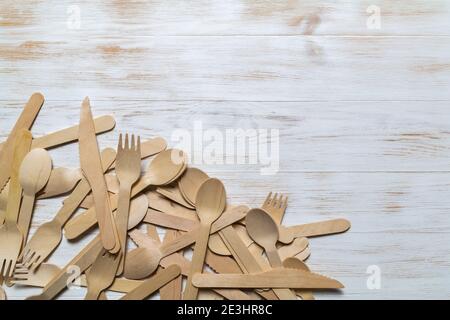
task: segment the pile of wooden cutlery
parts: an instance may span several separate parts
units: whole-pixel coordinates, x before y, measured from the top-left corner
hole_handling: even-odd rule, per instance
[[[187,165],[187,155],[181,150],[167,148],[166,140],[160,137],[143,141],[134,135],[120,135],[117,148],[99,149],[96,135],[114,129],[115,123],[111,116],[93,117],[88,97],[82,102],[80,124],[40,137],[32,137],[30,129],[44,102],[43,95],[36,93],[31,96],[6,141],[0,144],[0,285],[41,287],[41,293],[28,299],[54,299],[71,285],[87,286],[86,300],[107,299],[106,292],[111,291],[123,293],[122,300],[146,299],[157,293],[161,299],[171,300],[216,299],[233,299],[248,300],[267,299],[312,300],[314,290],[344,288],[339,281],[310,271],[304,261],[311,255],[308,238],[345,232],[351,227],[346,219],[337,219],[285,227],[282,222],[288,203],[288,197],[270,193],[259,208],[250,208],[245,205],[233,204],[227,199],[225,187],[220,180],[210,177],[201,170]],[[98,228],[97,235],[62,268],[46,262],[59,245],[63,236],[70,240],[78,239]],[[47,149],[71,142],[79,142],[80,169],[54,168]],[[35,201],[56,196],[65,197],[59,210],[51,220],[40,225],[33,234],[29,234]],[[152,157],[146,170],[142,172],[141,160]],[[0,286],[0,300],[7,298],[4,289]],[[74,281],[72,270],[77,270],[78,278]]]

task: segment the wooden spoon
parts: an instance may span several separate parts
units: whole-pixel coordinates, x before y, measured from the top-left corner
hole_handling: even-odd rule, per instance
[[[192,285],[192,278],[195,273],[202,272],[212,223],[218,219],[222,214],[226,205],[226,194],[225,189],[221,181],[214,178],[206,180],[201,186],[197,194],[195,202],[198,215],[200,219],[200,226],[198,232],[198,237],[195,244],[191,267],[183,297],[184,300],[193,300],[197,298],[198,293],[198,289]]]
[[[198,191],[200,187],[209,177],[208,175],[199,169],[195,168],[187,168],[184,174],[183,174],[178,182],[179,189],[186,200],[188,202],[195,207],[195,203]]]
[[[24,238],[24,242],[26,242],[30,225],[35,199],[35,195],[45,186],[50,176],[52,167],[52,161],[48,152],[44,149],[37,148],[32,150],[24,159],[20,168],[20,172],[19,177],[21,186],[22,186],[24,195],[18,221],[18,227],[22,230]]]
[[[39,194],[37,197],[39,199],[43,199],[58,196],[65,193],[72,191],[74,188],[83,177],[82,173],[80,169],[76,169],[60,167],[52,170],[48,181],[45,187]]]
[[[182,174],[185,167],[186,160],[186,156],[182,151],[174,149],[170,149],[162,152],[156,156],[150,164],[145,175],[139,179],[137,183],[133,187],[131,193],[132,198],[147,188],[152,185],[164,185],[171,182]],[[88,230],[97,223],[95,208],[92,208],[70,220],[64,228],[66,237],[69,239],[73,239],[79,236]],[[116,209],[118,200],[116,195],[113,195],[110,200],[112,209]]]
[[[258,244],[263,247],[265,251],[270,264],[274,268],[282,268],[282,262],[277,250],[276,246],[279,236],[278,226],[271,216],[264,210],[255,208],[248,212],[245,220],[248,233],[253,240]],[[293,298],[295,295],[291,292]]]

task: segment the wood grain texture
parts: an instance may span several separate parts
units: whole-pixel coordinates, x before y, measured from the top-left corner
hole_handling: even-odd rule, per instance
[[[331,276],[346,285],[342,293],[317,292],[317,299],[338,299],[447,298],[450,294],[449,260],[450,240],[449,160],[450,152],[450,86],[449,3],[444,0],[359,1],[293,0],[282,2],[263,0],[200,1],[188,4],[184,1],[114,1],[110,4],[80,0],[80,29],[67,29],[72,2],[17,1],[5,0],[0,3],[0,85],[2,89],[0,116],[0,141],[6,138],[23,106],[23,101],[33,92],[41,90],[47,99],[33,127],[33,137],[76,124],[81,100],[89,94],[94,114],[115,114],[117,130],[97,137],[101,148],[115,146],[119,132],[132,130],[144,139],[162,135],[173,148],[175,129],[185,129],[193,133],[193,121],[201,121],[205,129],[278,129],[280,134],[279,171],[276,175],[260,176],[261,165],[240,164],[234,165],[193,163],[211,176],[223,179],[230,203],[260,206],[269,191],[288,193],[289,203],[283,224],[289,225],[343,217],[351,220],[352,228],[346,234],[310,239],[311,256],[307,261],[311,270]],[[52,218],[59,208],[62,198],[37,201],[31,233],[42,223]],[[78,167],[78,145],[70,144],[50,151],[55,166]],[[49,262],[64,266],[94,235],[90,235],[75,243],[63,242]],[[369,5],[378,5],[381,11],[381,29],[368,29],[366,25]],[[372,290],[367,288],[368,266],[378,266],[381,272],[381,288]],[[7,288],[9,299],[18,299],[38,292],[38,289]],[[65,291],[61,298],[83,298],[84,288]]]

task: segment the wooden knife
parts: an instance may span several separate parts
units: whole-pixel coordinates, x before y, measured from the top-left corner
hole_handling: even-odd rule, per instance
[[[289,288],[302,289],[306,288],[311,289],[336,289],[345,287],[340,282],[322,275],[302,270],[286,268],[276,268],[265,272],[248,274],[202,274],[198,273],[193,276],[193,285],[200,288]]]
[[[106,184],[104,177],[98,145],[96,138],[94,123],[90,106],[89,98],[86,97],[82,104],[79,130],[79,142],[80,160],[81,168],[86,178],[91,186],[97,220],[99,224],[101,239],[104,248],[112,253],[117,253],[120,249],[117,231],[113,217]]]
[[[10,176],[13,159],[14,147],[15,141],[18,134],[21,129],[30,129],[40,110],[44,102],[44,98],[42,94],[38,93],[34,93],[29,99],[11,132],[8,137],[3,147],[0,152],[0,191],[2,190],[8,181]]]

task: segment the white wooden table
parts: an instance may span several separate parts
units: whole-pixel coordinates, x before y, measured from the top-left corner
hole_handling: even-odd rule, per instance
[[[160,135],[176,146],[174,135],[182,128],[193,134],[195,122],[224,134],[227,129],[279,129],[279,171],[273,175],[260,175],[261,164],[194,164],[224,181],[231,202],[259,206],[269,191],[286,192],[290,198],[285,225],[345,216],[352,221],[352,229],[347,234],[311,239],[312,255],[308,261],[311,269],[337,278],[347,286],[341,293],[327,292],[316,294],[319,299],[425,299],[450,298],[450,4],[447,0],[355,1],[296,0],[124,1],[19,1],[1,0],[0,8],[0,139],[6,137],[31,92],[40,91],[46,96],[46,102],[32,131],[36,136],[78,123],[81,100],[90,96],[95,115],[113,114],[118,122],[116,130],[98,138],[102,146],[115,146],[119,132],[133,132],[145,138]],[[78,147],[72,144],[51,151],[55,166],[79,167]],[[32,230],[55,214],[63,198],[38,201]],[[77,243],[64,242],[49,260],[62,266],[88,241],[88,237]],[[23,298],[39,290],[14,287],[7,290],[10,299]],[[367,285],[368,269],[381,271],[381,287],[377,289]],[[85,290],[69,290],[60,298],[82,298]],[[381,11],[378,29],[376,12]]]

